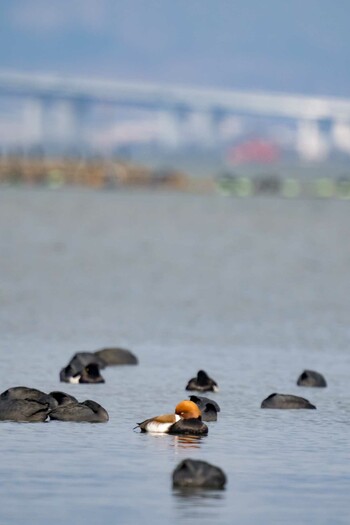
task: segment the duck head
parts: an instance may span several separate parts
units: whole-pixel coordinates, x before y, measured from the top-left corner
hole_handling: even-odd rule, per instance
[[[202,415],[201,411],[197,405],[193,402],[188,400],[184,400],[179,403],[178,404],[175,409],[175,413],[183,419],[200,419]]]

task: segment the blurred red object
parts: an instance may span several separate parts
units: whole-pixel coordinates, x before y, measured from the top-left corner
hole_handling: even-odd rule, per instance
[[[266,164],[276,162],[280,156],[280,152],[278,146],[275,144],[266,140],[256,138],[258,139],[252,139],[234,146],[229,149],[228,154],[228,161],[232,164],[257,163],[262,163]]]

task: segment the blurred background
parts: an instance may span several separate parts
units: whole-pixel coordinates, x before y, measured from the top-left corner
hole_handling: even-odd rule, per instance
[[[48,172],[52,185],[72,181],[98,185],[131,182],[159,182],[184,187],[189,178],[213,180],[223,191],[250,192],[248,178],[268,178],[259,188],[275,190],[282,179],[285,194],[296,192],[295,181],[304,176],[321,179],[319,191],[326,195],[334,190],[324,178],[335,180],[345,196],[349,194],[350,130],[350,43],[348,28],[350,5],[344,1],[317,0],[282,2],[275,0],[258,1],[164,0],[4,0],[1,7],[0,30],[0,136],[1,176],[4,181],[23,179],[29,182],[46,180]]]

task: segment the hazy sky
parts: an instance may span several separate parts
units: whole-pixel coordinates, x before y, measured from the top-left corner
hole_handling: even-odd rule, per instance
[[[350,97],[350,0],[23,0],[0,0],[0,69],[39,72],[48,72],[110,78],[191,85],[309,93]]]

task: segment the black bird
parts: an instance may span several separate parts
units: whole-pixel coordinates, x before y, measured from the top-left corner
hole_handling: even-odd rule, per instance
[[[301,386],[310,387],[326,387],[327,385],[326,381],[323,375],[315,371],[311,370],[304,370],[297,380],[297,385]]]
[[[36,401],[43,404],[48,404],[50,408],[55,408],[57,405],[57,401],[47,394],[37,389],[21,386],[13,387],[8,389],[0,394],[0,400],[17,400],[32,401]]]
[[[91,364],[96,364],[101,369],[110,366],[132,364],[134,365],[138,363],[137,358],[128,350],[117,348],[105,348],[94,352],[78,352],[73,356],[67,366],[61,369],[60,374],[60,381],[65,382],[71,382],[71,378],[74,377],[82,371],[82,369]]]
[[[47,418],[51,410],[49,403],[44,403],[31,399],[0,399],[0,420],[3,421],[26,422],[44,422]]]
[[[27,422],[44,422],[47,418],[51,410],[57,406],[57,401],[49,395],[37,389],[21,386],[10,388],[0,394],[0,420],[4,421]]]
[[[190,400],[197,404],[201,411],[202,415],[202,421],[217,421],[217,414],[220,410],[219,405],[214,401],[206,397],[198,396],[194,395],[189,396]]]
[[[186,390],[193,391],[208,392],[206,391],[218,392],[218,386],[216,382],[208,376],[206,372],[202,370],[198,370],[197,377],[190,379],[186,387]]]
[[[70,368],[70,365],[64,369],[64,377],[61,370],[60,377],[61,381],[77,384],[78,383],[104,383],[105,381],[100,372],[99,365],[96,363],[90,363],[73,374]],[[61,378],[65,377],[65,379]]]
[[[185,459],[180,462],[173,472],[172,478],[173,482],[173,488],[189,489],[194,488],[219,489],[223,489],[226,483],[226,476],[221,468],[212,465],[204,461],[189,459]]]
[[[299,396],[273,393],[264,400],[261,405],[261,408],[274,409],[316,409],[316,406],[312,405],[308,400]]]
[[[76,401],[69,401],[66,397],[61,405],[51,411],[49,416],[51,420],[54,420],[70,422],[81,422],[100,423],[109,421],[109,416],[106,410],[96,402],[91,400],[87,400],[80,403]]]

